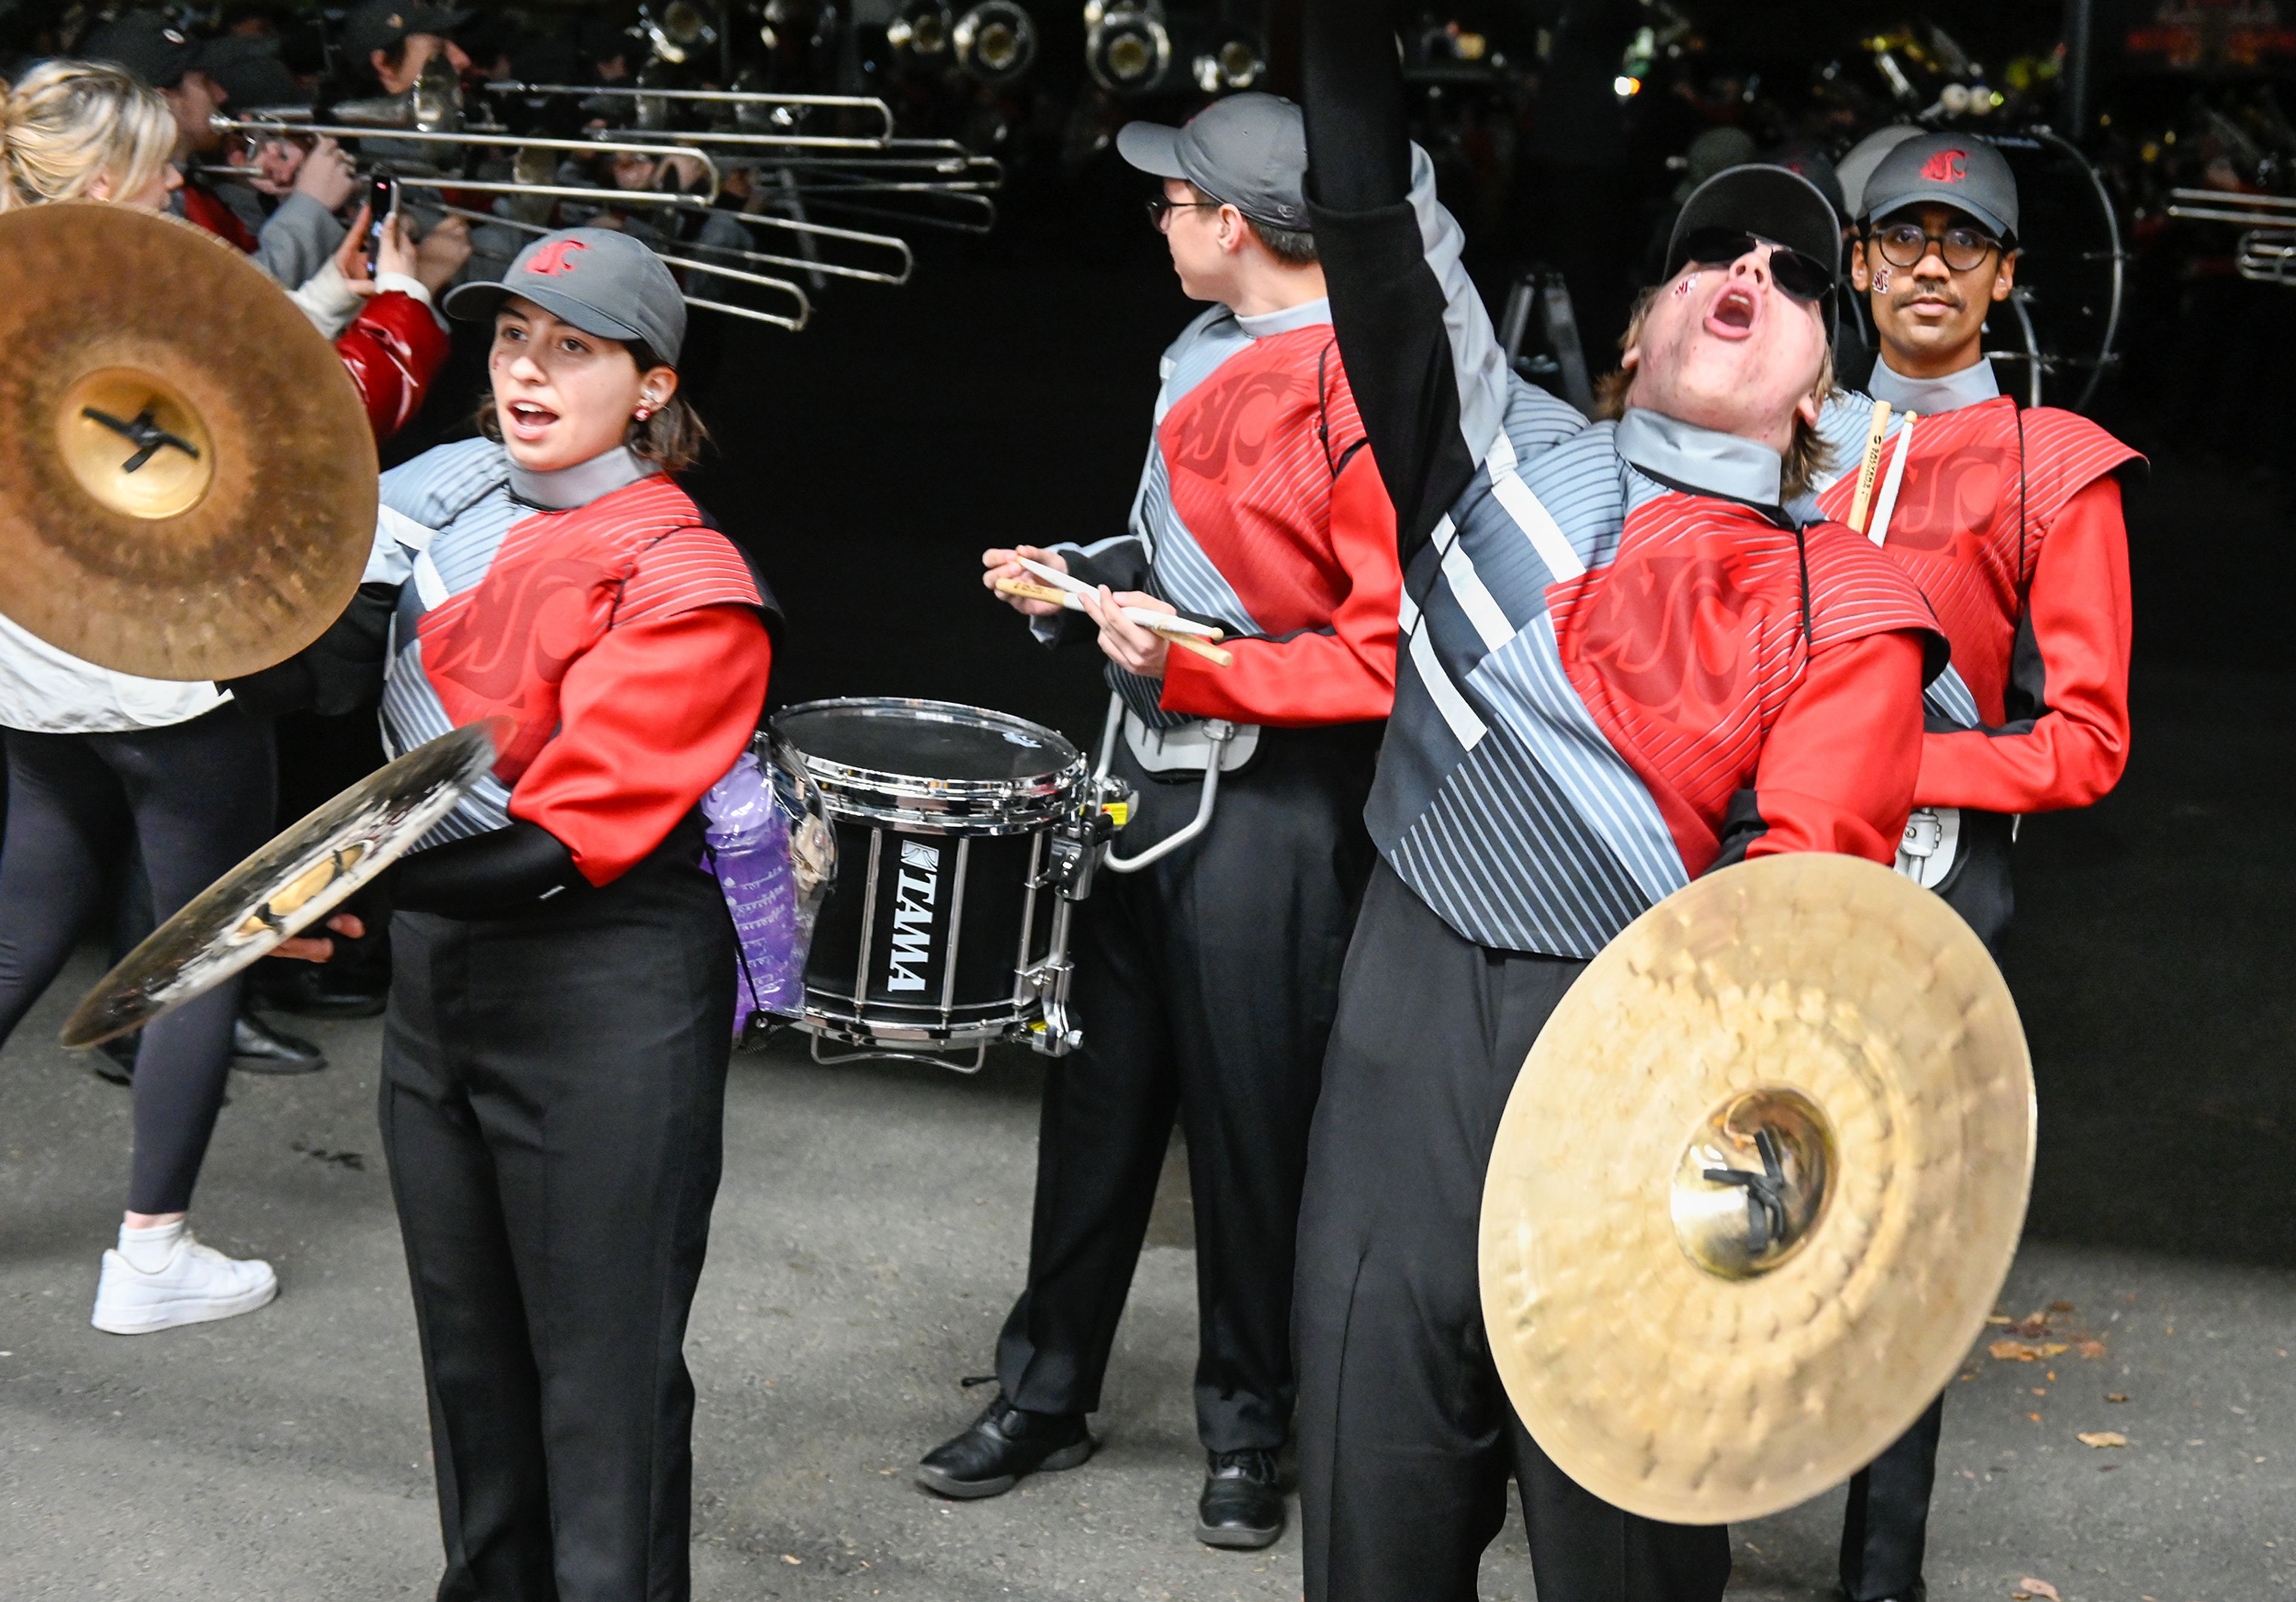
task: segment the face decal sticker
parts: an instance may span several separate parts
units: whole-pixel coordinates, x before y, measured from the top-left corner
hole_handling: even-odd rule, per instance
[[[1890,290],[1891,280],[1891,268],[1884,265],[1875,274],[1874,283],[1875,292],[1886,295]]]
[[[1685,296],[1692,292],[1703,275],[1699,273],[1693,273],[1677,283],[1672,292],[1677,298]]]

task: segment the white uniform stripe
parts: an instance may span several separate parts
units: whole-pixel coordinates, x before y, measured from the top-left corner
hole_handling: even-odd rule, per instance
[[[1480,637],[1487,651],[1496,651],[1512,638],[1515,631],[1505,614],[1480,578],[1462,543],[1455,543],[1443,555],[1440,565],[1454,596]]]
[[[1450,678],[1439,659],[1425,630],[1412,634],[1409,654],[1430,696],[1461,746],[1471,752],[1486,735],[1488,728]]]

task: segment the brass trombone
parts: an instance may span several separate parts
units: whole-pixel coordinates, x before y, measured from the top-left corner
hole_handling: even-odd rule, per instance
[[[884,147],[895,139],[894,116],[889,105],[878,97],[758,91],[658,88],[617,85],[591,86],[515,81],[495,81],[485,86],[489,93],[517,96],[570,96],[583,100],[620,96],[644,102],[678,101],[703,104],[725,104],[764,110],[832,108],[871,112],[882,121],[882,133],[872,136],[824,136],[730,131],[699,136],[749,144],[844,149],[873,149]],[[670,130],[644,129],[650,136]]]
[[[2296,286],[2296,197],[2185,188],[2172,189],[2167,214],[2173,218],[2228,222],[2245,226],[2237,242],[2235,265],[2239,275],[2249,281]]]
[[[654,253],[667,265],[691,272],[700,272],[777,291],[797,301],[797,312],[791,316],[681,293],[687,305],[759,321],[793,331],[801,331],[811,318],[811,300],[799,283],[656,250]],[[549,226],[443,203],[435,209],[476,223],[494,225],[543,236],[555,231]]]

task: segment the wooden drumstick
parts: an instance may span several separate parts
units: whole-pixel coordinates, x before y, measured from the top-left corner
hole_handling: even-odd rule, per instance
[[[1193,634],[1165,628],[1146,620],[1137,608],[1126,608],[1127,618],[1171,644],[1223,667],[1233,665],[1233,653]],[[1061,604],[1071,610],[1084,610],[1076,597],[1063,591],[1022,580],[999,579],[994,587],[1000,593],[1021,598]]]
[[[1847,526],[1857,531],[1863,531],[1877,475],[1891,408],[1886,400],[1875,399],[1868,435]]]

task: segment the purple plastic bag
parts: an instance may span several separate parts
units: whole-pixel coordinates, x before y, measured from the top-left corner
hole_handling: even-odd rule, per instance
[[[803,1013],[805,969],[815,918],[833,868],[833,837],[820,814],[818,795],[793,761],[768,771],[755,749],[745,752],[702,799],[708,861],[725,898],[737,936],[737,1006],[733,1025],[737,1039],[759,1030],[765,1014],[794,1018]]]

